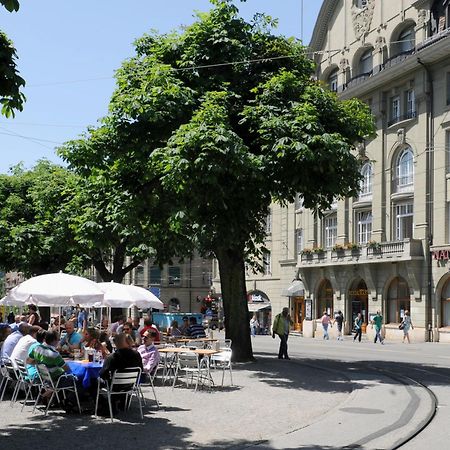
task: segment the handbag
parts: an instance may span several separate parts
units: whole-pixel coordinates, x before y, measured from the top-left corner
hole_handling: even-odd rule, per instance
[[[403,330],[405,326],[403,322],[399,324],[398,328],[401,330]]]

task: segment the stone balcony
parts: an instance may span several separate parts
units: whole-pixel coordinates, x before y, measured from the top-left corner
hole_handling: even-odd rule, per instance
[[[365,246],[352,250],[348,249],[337,251],[333,251],[330,249],[317,253],[305,254],[299,255],[297,267],[303,268],[314,267],[323,267],[337,265],[352,265],[357,264],[380,263],[402,261],[419,260],[424,258],[422,240],[406,239],[402,241],[381,242],[377,248]]]

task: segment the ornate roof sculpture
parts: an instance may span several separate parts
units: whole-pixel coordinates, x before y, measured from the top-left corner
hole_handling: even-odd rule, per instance
[[[375,0],[367,0],[363,1],[354,1],[351,11],[352,11],[352,18],[355,35],[357,39],[362,39],[369,31],[373,16],[375,5]]]

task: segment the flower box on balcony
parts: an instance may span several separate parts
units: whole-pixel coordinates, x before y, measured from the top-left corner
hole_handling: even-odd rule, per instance
[[[367,246],[370,250],[371,248],[373,252],[380,252],[381,250],[381,243],[374,241],[369,241],[367,244]]]
[[[344,247],[342,244],[336,244],[331,248],[332,252],[334,252],[338,254],[340,254],[344,253],[345,248]]]
[[[360,250],[361,248],[361,246],[357,243],[350,242],[345,244],[345,248],[348,250],[351,250],[352,252],[356,252]]]

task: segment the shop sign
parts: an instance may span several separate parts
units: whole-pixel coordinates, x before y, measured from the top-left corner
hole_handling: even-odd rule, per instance
[[[443,250],[438,250],[432,251],[432,253],[433,259],[438,260],[449,260],[450,258],[450,249],[441,249]]]
[[[349,290],[349,295],[356,296],[361,296],[368,295],[368,290],[366,289],[359,289],[355,290]]]
[[[252,294],[250,297],[250,302],[263,302],[264,300],[264,298],[259,294]]]
[[[310,299],[306,299],[305,302],[305,320],[312,320],[312,300]]]

